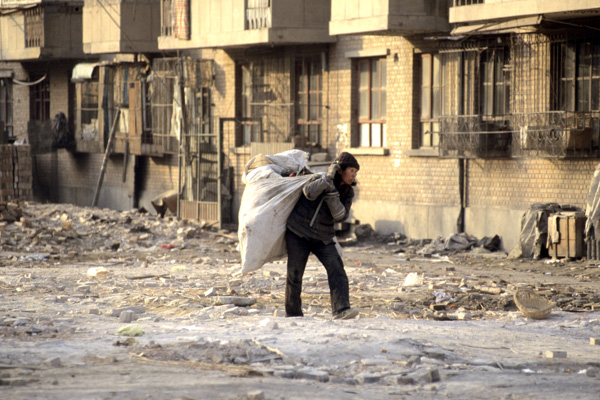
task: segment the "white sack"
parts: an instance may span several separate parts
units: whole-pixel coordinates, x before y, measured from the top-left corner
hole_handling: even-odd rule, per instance
[[[242,197],[239,213],[238,237],[241,256],[241,274],[257,271],[266,263],[283,258],[286,254],[285,239],[286,223],[289,216],[302,193],[303,186],[312,179],[315,175],[304,175],[292,177],[281,177],[301,170],[306,167],[307,153],[299,150],[291,150],[273,155],[266,156],[271,163],[251,169],[254,158],[249,161],[244,172],[243,179],[246,184]]]
[[[260,154],[249,160],[245,167],[244,173],[241,180],[246,184],[255,180],[264,178],[265,169],[281,175],[288,175],[294,172],[298,172],[307,167],[307,163],[309,155],[305,152],[297,149],[293,149],[273,155],[264,155]],[[251,168],[257,158],[267,159],[270,163],[254,169],[248,172],[249,168]],[[255,175],[255,170],[261,170],[261,174]]]

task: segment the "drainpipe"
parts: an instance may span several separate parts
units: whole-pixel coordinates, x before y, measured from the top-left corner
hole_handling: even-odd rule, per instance
[[[465,226],[465,217],[464,215],[466,203],[465,198],[465,159],[459,158],[458,161],[458,185],[460,201],[460,209],[457,221],[457,233],[463,233]]]

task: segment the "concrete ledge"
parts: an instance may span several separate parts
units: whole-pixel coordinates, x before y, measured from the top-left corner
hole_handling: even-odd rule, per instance
[[[422,148],[418,149],[413,149],[405,151],[404,154],[411,157],[439,157],[439,150],[436,148]]]
[[[343,150],[354,155],[365,156],[367,155],[372,156],[387,156],[391,153],[388,148],[365,147],[359,147],[357,148],[347,148]]]

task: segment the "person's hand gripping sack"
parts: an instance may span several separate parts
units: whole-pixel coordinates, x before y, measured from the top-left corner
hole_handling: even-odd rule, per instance
[[[341,174],[342,173],[342,169],[339,164],[340,163],[334,162],[329,166],[327,173],[327,178],[333,181],[335,177],[338,172]]]

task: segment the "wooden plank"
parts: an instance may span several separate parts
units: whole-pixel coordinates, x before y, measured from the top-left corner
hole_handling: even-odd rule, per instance
[[[120,109],[117,109],[114,120],[112,125],[111,130],[104,157],[100,172],[100,174],[95,191],[94,197],[92,203],[92,207],[96,207],[97,203],[105,172],[112,146],[112,141],[114,140],[114,136],[116,129],[117,121],[120,115]]]

